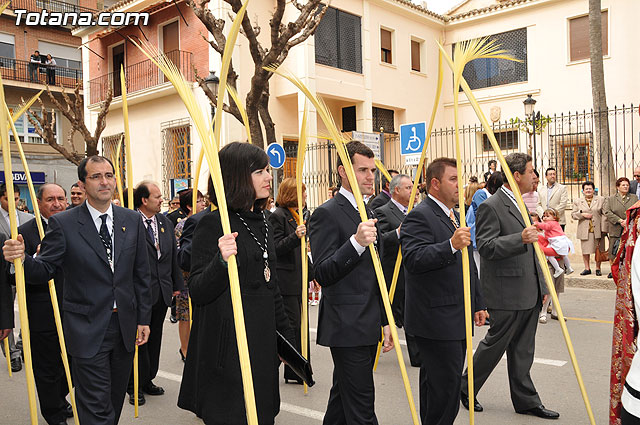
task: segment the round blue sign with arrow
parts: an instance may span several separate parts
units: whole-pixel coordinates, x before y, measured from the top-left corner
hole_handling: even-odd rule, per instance
[[[277,169],[281,168],[284,164],[286,157],[285,152],[283,146],[277,143],[272,143],[267,146],[266,152],[269,158],[269,163],[271,167]]]

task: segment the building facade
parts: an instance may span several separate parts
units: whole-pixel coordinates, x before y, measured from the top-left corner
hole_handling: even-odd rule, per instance
[[[616,174],[625,175],[640,159],[637,105],[631,107],[640,84],[631,77],[631,70],[638,67],[640,59],[633,53],[633,16],[638,16],[640,4],[632,0],[602,1],[605,81],[610,112],[591,114],[591,91],[586,0],[467,0],[443,16],[406,0],[342,0],[332,2],[315,35],[291,50],[283,66],[292,71],[325,101],[341,131],[384,133],[383,154],[388,167],[412,171],[399,155],[398,131],[400,124],[430,120],[438,76],[438,39],[451,55],[455,43],[479,37],[492,37],[522,61],[517,63],[499,60],[471,62],[464,74],[487,117],[491,117],[503,152],[532,151],[539,171],[550,165],[565,170],[561,180],[576,187],[586,179],[596,180],[604,162],[595,148],[594,123],[606,115],[610,123]],[[128,81],[135,181],[151,178],[164,184],[166,196],[171,192],[170,178],[190,178],[200,146],[185,109],[173,89],[124,37],[133,36],[146,39],[170,56],[189,80],[196,71],[201,77],[219,69],[220,59],[201,35],[211,37],[187,5],[152,1],[123,1],[112,6],[111,10],[152,12],[149,26],[112,29],[91,27],[75,31],[92,50],[83,49],[84,84],[91,101],[87,103],[87,120],[95,119],[97,101],[120,63],[124,63]],[[293,156],[306,99],[287,81],[275,75],[270,82],[270,110],[276,126],[276,138]],[[488,160],[496,157],[467,99],[460,95],[460,111],[466,176],[483,174]],[[312,207],[325,200],[328,187],[335,183],[335,154],[320,137],[310,143],[305,174]],[[453,84],[451,72],[445,67],[443,88],[428,156],[454,155],[453,106]],[[239,36],[233,60],[238,77],[238,92],[243,99],[249,89],[254,67],[245,38]],[[550,117],[535,134],[512,121],[517,118],[525,120],[523,102],[530,94],[536,102],[535,111]],[[259,38],[268,46],[268,24],[274,3],[263,0],[253,0],[246,13],[264,29]],[[116,96],[103,135],[110,144],[122,133],[122,114]],[[246,140],[246,131],[236,119],[226,113],[223,122],[223,141]],[[220,0],[208,3],[213,15],[230,22],[228,4]],[[309,135],[324,136],[328,132],[311,107]],[[193,89],[204,111],[208,111],[208,100],[194,82]],[[289,159],[279,177],[292,173],[294,157]]]
[[[0,17],[0,71],[2,75],[6,100],[11,112],[23,102],[28,100],[48,85],[54,97],[64,105],[61,91],[72,93],[78,83],[80,87],[80,95],[83,95],[82,54],[79,48],[81,40],[71,34],[71,26],[26,26],[23,19],[18,26],[16,10],[23,9],[29,12],[39,12],[44,8],[50,12],[95,12],[96,5],[94,0],[81,0],[74,3],[55,0],[50,0],[45,4],[36,0],[13,0]],[[62,185],[68,191],[71,184],[77,181],[76,167],[50,146],[36,133],[36,128],[25,113],[15,124],[37,188],[43,182],[54,182]],[[68,150],[85,151],[82,137],[78,133],[70,140],[71,124],[49,99],[45,91],[40,97],[44,103],[46,113],[55,121],[55,135],[58,143],[62,145]],[[21,198],[25,200],[32,211],[32,204],[25,181],[18,183]],[[15,146],[12,149],[12,162],[13,170],[19,172],[24,170]],[[55,68],[48,68],[45,64],[46,54],[50,54],[56,63]],[[37,49],[40,53],[41,61],[34,64],[31,59]],[[42,114],[41,108],[37,102],[31,109],[32,113]],[[3,183],[5,173],[0,173]],[[12,142],[14,136],[10,132]]]

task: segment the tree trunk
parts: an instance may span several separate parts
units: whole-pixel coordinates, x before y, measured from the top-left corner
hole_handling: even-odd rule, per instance
[[[601,195],[606,196],[615,193],[616,174],[610,139],[608,115],[604,78],[602,40],[601,9],[601,0],[589,0],[589,27],[590,61],[593,108],[593,127],[595,131],[595,138],[594,145],[597,157],[599,158]]]

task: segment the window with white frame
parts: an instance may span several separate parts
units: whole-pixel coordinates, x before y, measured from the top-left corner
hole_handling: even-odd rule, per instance
[[[63,68],[67,68],[78,71],[82,70],[82,62],[81,51],[76,47],[62,45],[45,41],[38,41],[38,49],[41,55],[45,55],[50,54],[55,59],[57,67]]]
[[[22,143],[43,144],[47,144],[47,142],[41,138],[36,131],[36,127],[29,121],[28,114],[31,114],[32,118],[34,118],[34,113],[41,117],[41,111],[37,111],[31,112],[27,111],[15,122],[15,126]],[[60,144],[60,140],[58,128],[59,124],[58,118],[59,114],[56,112],[48,111],[46,112],[49,116],[49,121],[55,118],[55,124],[53,127],[55,138],[57,143]],[[10,140],[14,142],[14,136],[12,130],[10,133]],[[11,114],[18,108],[9,106]],[[36,120],[36,124],[38,125]]]
[[[589,28],[588,15],[581,16],[569,19],[569,59],[571,62],[581,60],[590,59]],[[604,9],[601,13],[602,45],[603,56],[608,56],[608,11]]]
[[[381,62],[389,64],[393,64],[393,43],[394,31],[390,29],[380,27],[380,32],[381,58]]]
[[[425,72],[423,61],[425,56],[423,53],[424,45],[424,41],[416,38],[412,37],[410,42],[411,62],[411,70],[417,72]]]
[[[14,36],[10,34],[0,33],[0,67],[9,68],[13,68],[15,65],[15,40]]]

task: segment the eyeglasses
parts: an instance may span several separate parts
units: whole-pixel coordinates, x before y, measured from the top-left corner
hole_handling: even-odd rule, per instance
[[[637,178],[639,178],[640,176],[640,175],[633,174],[635,175],[632,177]]]
[[[90,180],[93,181],[98,181],[104,179],[111,180],[115,177],[113,173],[106,173],[104,174],[94,174],[86,177]]]
[[[170,205],[172,206],[176,206],[180,204],[178,200],[178,202],[174,201],[169,203],[171,204]]]

